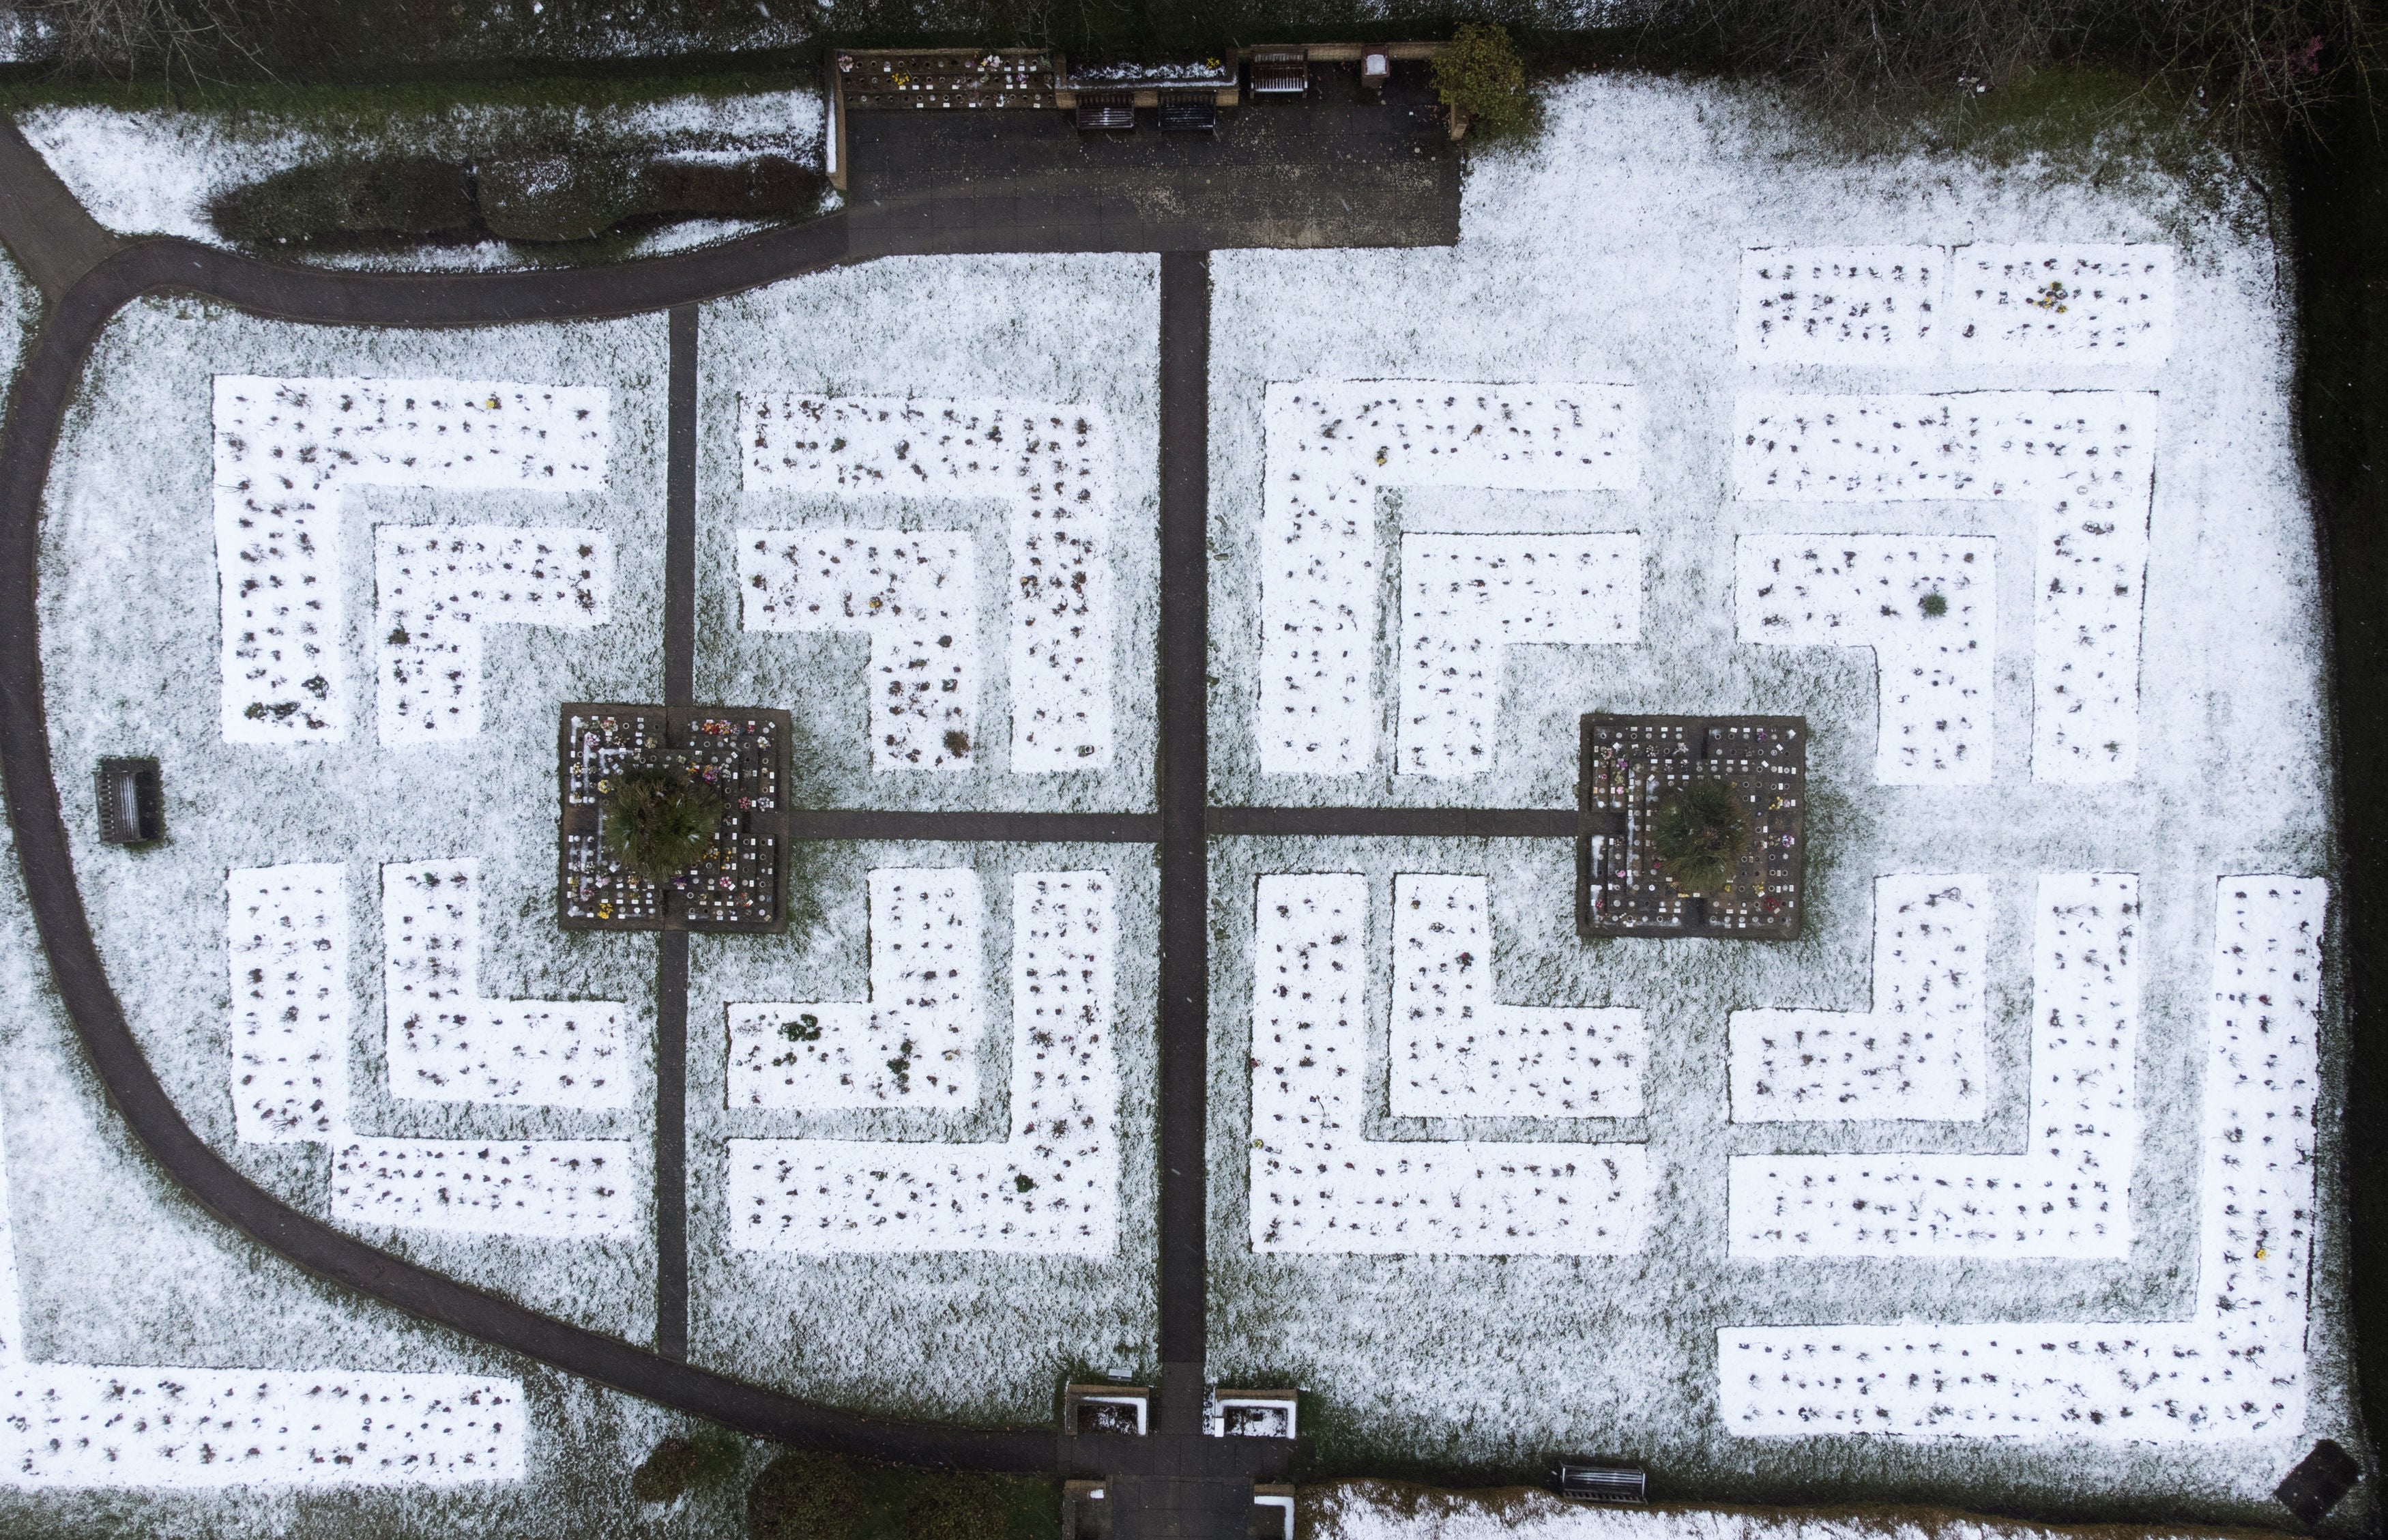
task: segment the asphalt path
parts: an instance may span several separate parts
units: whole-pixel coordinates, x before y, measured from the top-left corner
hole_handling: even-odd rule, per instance
[[[1208,1229],[1203,1136],[1208,1069],[1207,840],[1228,835],[1418,835],[1569,837],[1575,814],[1561,810],[1212,808],[1206,795],[1208,263],[1202,251],[1162,257],[1162,590],[1160,805],[1157,814],[806,809],[792,820],[798,839],[1129,842],[1157,846],[1162,867],[1162,1420],[1152,1438],[1058,1434],[1050,1428],[994,1429],[876,1419],[760,1387],[686,1363],[684,1081],[657,1095],[659,1212],[658,1337],[654,1349],[581,1329],[387,1254],[275,1199],[236,1170],[192,1130],[143,1053],[106,975],[76,882],[46,733],[37,598],[41,505],[57,435],[94,342],[119,309],[146,294],[188,293],[295,323],[418,328],[584,320],[670,311],[672,388],[667,439],[667,691],[679,700],[692,687],[696,303],[857,260],[842,213],[714,247],[603,268],[489,274],[379,274],[286,266],[171,238],[100,247],[81,232],[47,274],[61,283],[11,394],[0,439],[0,771],[30,903],[62,1001],[115,1108],[159,1165],[214,1216],[313,1274],[508,1351],[755,1436],[910,1465],[1134,1478],[1139,1512],[1116,1518],[1141,1530],[1293,1470],[1296,1449],[1279,1441],[1200,1438]],[[0,234],[19,255],[44,248],[35,222],[55,214],[39,197],[0,202]],[[685,957],[659,959],[659,987],[678,997],[674,1040],[685,1066]],[[954,248],[977,249],[960,226]]]

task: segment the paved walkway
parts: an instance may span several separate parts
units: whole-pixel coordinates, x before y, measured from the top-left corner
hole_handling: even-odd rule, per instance
[[[362,274],[276,265],[175,239],[116,243],[57,187],[11,183],[10,154],[31,154],[11,131],[1,134],[0,234],[53,299],[0,431],[0,767],[28,894],[62,999],[117,1110],[158,1162],[209,1212],[309,1271],[500,1347],[754,1435],[890,1461],[1107,1479],[1117,1535],[1243,1534],[1252,1483],[1290,1477],[1298,1451],[1288,1443],[1200,1436],[1205,1379],[1207,1200],[1203,1140],[1208,1067],[1208,842],[1214,837],[1379,834],[1569,838],[1574,814],[1562,810],[1213,808],[1207,798],[1208,248],[1256,233],[1251,221],[1172,225],[1167,233],[1202,239],[1162,255],[1161,770],[1158,813],[1110,814],[816,809],[796,815],[796,838],[1157,843],[1161,864],[1161,1403],[1150,1437],[1057,1435],[1051,1429],[985,1429],[871,1419],[755,1386],[687,1363],[685,1089],[687,961],[685,936],[663,935],[658,952],[657,1339],[652,1350],[566,1324],[384,1253],[280,1202],[236,1171],[192,1130],[147,1063],[108,984],[76,885],[44,724],[36,592],[41,503],[57,433],[93,341],[120,307],[146,292],[194,291],[261,314],[311,323],[415,326],[580,319],[668,310],[670,345],[665,643],[667,699],[692,698],[694,641],[697,301],[893,250],[1114,249],[1116,240],[1162,233],[1154,221],[1112,219],[1106,189],[1056,192],[1033,220],[989,217],[983,187],[900,193],[893,171],[872,184],[857,153],[857,180],[881,191],[853,210],[704,250],[587,271],[426,275]],[[1456,169],[1386,173],[1367,227],[1386,242],[1455,235]],[[1404,179],[1424,209],[1405,223],[1398,216]],[[1364,235],[1322,214],[1303,231]],[[948,135],[984,127],[926,113]]]

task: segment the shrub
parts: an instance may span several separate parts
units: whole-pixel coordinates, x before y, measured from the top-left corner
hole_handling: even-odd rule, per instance
[[[726,1477],[736,1470],[742,1451],[739,1439],[725,1430],[708,1429],[691,1438],[674,1436],[663,1439],[633,1473],[630,1484],[633,1496],[642,1503],[670,1503],[692,1486]]]
[[[752,1540],[854,1540],[858,1529],[863,1503],[863,1485],[854,1470],[840,1456],[816,1451],[788,1451],[772,1459],[749,1486],[747,1496],[747,1532]]]
[[[263,244],[354,235],[437,235],[464,234],[480,225],[467,168],[421,156],[374,160],[321,163],[298,167],[219,195],[210,204],[210,220],[224,236],[238,243]]]
[[[1459,26],[1452,42],[1434,57],[1431,72],[1440,101],[1447,108],[1466,117],[1473,132],[1491,137],[1532,127],[1535,103],[1527,90],[1522,58],[1504,26],[1469,23]]]
[[[939,1477],[929,1483],[907,1512],[904,1532],[908,1540],[1003,1540],[1010,1529],[1002,1486],[993,1478],[976,1474],[958,1473]]]
[[[1718,781],[1696,781],[1662,797],[1652,822],[1653,853],[1664,863],[1665,874],[1680,893],[1705,894],[1721,887],[1730,880],[1748,846],[1751,832],[1741,798],[1731,784]]]
[[[509,240],[549,242],[592,239],[625,220],[649,211],[641,164],[620,157],[544,156],[484,161],[477,170],[481,214],[493,234]]]
[[[632,769],[614,776],[603,805],[604,841],[607,851],[626,868],[652,883],[661,884],[702,858],[720,823],[725,805],[718,791],[676,767],[649,766]]]

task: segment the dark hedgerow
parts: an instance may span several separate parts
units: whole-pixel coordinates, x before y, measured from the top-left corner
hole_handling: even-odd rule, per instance
[[[724,1430],[708,1428],[690,1437],[673,1436],[663,1438],[631,1475],[631,1494],[640,1503],[670,1503],[692,1487],[716,1481],[736,1472],[742,1451],[740,1439]]]
[[[651,766],[630,770],[616,777],[603,805],[604,839],[607,851],[627,869],[658,885],[700,860],[721,822],[725,802],[717,791],[675,767]]]
[[[1652,850],[1664,864],[1664,873],[1680,893],[1708,894],[1727,885],[1750,844],[1749,820],[1733,786],[1721,781],[1696,781],[1661,799],[1652,825]]]

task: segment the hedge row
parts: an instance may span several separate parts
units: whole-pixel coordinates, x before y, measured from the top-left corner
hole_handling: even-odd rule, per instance
[[[464,239],[485,235],[520,243],[594,239],[630,223],[692,218],[759,219],[805,213],[816,206],[823,185],[819,173],[785,157],[765,156],[726,162],[617,156],[578,158],[558,155],[499,159],[468,164],[421,157],[307,164],[221,194],[210,203],[210,220],[227,239],[248,245],[311,244],[375,238]]]

